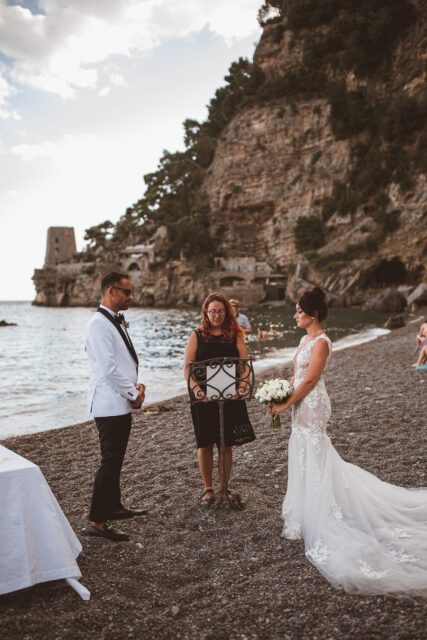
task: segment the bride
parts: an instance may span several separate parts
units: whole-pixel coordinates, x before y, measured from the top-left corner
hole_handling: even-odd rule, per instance
[[[303,293],[296,307],[295,319],[298,327],[307,330],[293,357],[295,369],[293,394],[285,403],[270,405],[270,414],[276,415],[292,407],[292,431],[289,442],[288,485],[283,505],[284,537],[290,540],[304,539],[307,557],[332,584],[349,592],[365,594],[402,593],[427,596],[427,488],[409,489],[385,483],[370,473],[341,459],[325,431],[331,411],[330,402],[322,377],[331,356],[331,341],[320,324],[328,316],[324,293],[316,287]]]

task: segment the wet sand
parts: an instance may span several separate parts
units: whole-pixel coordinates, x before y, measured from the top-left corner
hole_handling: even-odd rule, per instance
[[[229,640],[359,639],[418,640],[424,637],[427,624],[427,600],[379,596],[352,596],[333,588],[304,557],[303,542],[281,540],[281,505],[286,485],[287,456],[290,416],[282,417],[282,429],[271,430],[265,408],[253,400],[248,408],[258,437],[254,443],[235,449],[235,466],[230,488],[239,492],[247,506],[242,512],[202,511],[198,505],[201,492],[195,445],[187,397],[177,397],[136,415],[121,480],[124,500],[127,505],[148,505],[150,515],[120,523],[120,528],[132,534],[130,543],[117,543],[80,536],[81,527],[85,525],[92,484],[99,457],[96,430],[92,422],[8,440],[1,443],[39,465],[84,547],[78,562],[83,575],[82,583],[90,589],[93,598],[85,604],[63,581],[47,583],[0,597],[2,636],[9,639],[150,639]],[[333,406],[328,435],[343,458],[374,473],[387,482],[414,487],[427,486],[427,372],[416,372],[409,367],[415,358],[415,323],[374,341],[335,353],[326,374],[326,384]],[[263,371],[263,377],[292,374],[290,366]]]

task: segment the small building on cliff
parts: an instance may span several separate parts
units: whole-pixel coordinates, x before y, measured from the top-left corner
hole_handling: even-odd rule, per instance
[[[244,299],[246,305],[254,305],[266,300],[284,300],[287,281],[286,275],[282,273],[276,273],[272,265],[265,261],[260,261],[252,256],[236,256],[232,257],[215,257],[215,269],[210,272],[216,283],[216,287],[230,297],[238,297]]]

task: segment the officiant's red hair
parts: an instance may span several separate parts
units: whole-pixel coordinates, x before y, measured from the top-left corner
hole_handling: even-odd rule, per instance
[[[219,302],[223,304],[225,311],[225,317],[222,325],[224,338],[232,340],[241,330],[235,318],[229,302],[221,293],[215,292],[210,294],[209,294],[203,303],[202,308],[202,321],[199,328],[204,337],[208,336],[211,332],[211,323],[209,319],[208,312],[209,305],[213,302]]]

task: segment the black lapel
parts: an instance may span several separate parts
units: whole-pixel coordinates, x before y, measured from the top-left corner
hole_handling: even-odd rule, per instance
[[[128,339],[120,324],[109,312],[102,308],[98,306],[97,311],[103,315],[115,326],[125,343],[132,357],[135,361],[137,365],[139,364],[138,357],[131,341],[130,338]]]

